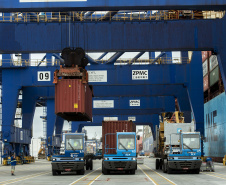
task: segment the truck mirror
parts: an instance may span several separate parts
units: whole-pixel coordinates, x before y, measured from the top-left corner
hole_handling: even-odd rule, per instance
[[[100,137],[100,142],[102,142],[102,137]]]
[[[85,141],[89,140],[88,139],[87,135],[86,137],[85,135]]]
[[[166,137],[164,137],[163,142],[166,142]]]
[[[137,140],[140,140],[140,135],[137,135]]]

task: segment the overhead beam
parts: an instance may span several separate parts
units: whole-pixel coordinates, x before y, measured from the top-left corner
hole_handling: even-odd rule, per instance
[[[128,4],[128,0],[113,1],[111,0],[98,0],[98,2],[91,0],[82,1],[70,0],[60,1],[55,0],[1,0],[1,5],[0,12],[12,12],[35,11],[90,11],[97,10],[101,11],[116,10],[169,10],[173,9],[173,10],[177,9],[184,10],[190,9],[199,10],[220,10],[225,9],[226,5],[225,1],[221,0],[198,0],[194,1],[188,0],[160,0],[156,1],[144,0],[130,0]]]
[[[221,31],[226,29],[226,18],[221,19],[209,20],[188,20],[170,21],[136,22],[112,22],[111,24],[107,22],[90,22],[74,23],[70,25],[70,36],[72,45],[70,47],[81,47],[86,49],[86,52],[108,52],[151,51],[187,51],[202,50],[206,51],[220,48],[220,42],[225,33]],[[53,23],[49,24],[43,23],[35,23],[31,24],[19,23],[0,23],[0,53],[60,53],[64,48],[68,46],[69,23]],[[96,35],[90,30],[95,30]]]

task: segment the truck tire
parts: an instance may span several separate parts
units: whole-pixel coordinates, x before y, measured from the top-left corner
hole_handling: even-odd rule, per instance
[[[156,159],[156,170],[160,169],[159,168],[159,159]]]
[[[167,172],[168,174],[172,174],[173,172],[174,171],[170,168],[169,167],[167,164]]]
[[[108,174],[108,170],[105,168],[103,168],[103,174],[106,175]]]
[[[90,159],[89,166],[90,170],[93,170],[93,161],[94,160]]]
[[[134,170],[130,170],[130,174],[133,174],[134,176],[135,172],[135,168]]]
[[[56,170],[52,170],[52,175],[54,176],[58,175],[57,174]]]
[[[195,174],[199,174],[200,170],[201,169],[196,169],[192,172]]]
[[[159,169],[162,170],[163,162],[163,160],[161,158],[159,161]]]
[[[79,175],[84,175],[85,171],[84,169],[81,170],[77,172]]]
[[[86,159],[86,170],[89,170],[90,166],[89,159]]]
[[[162,169],[163,173],[166,173],[167,171],[167,167],[165,163],[163,161]]]
[[[57,171],[57,174],[60,175],[61,175],[61,171]]]

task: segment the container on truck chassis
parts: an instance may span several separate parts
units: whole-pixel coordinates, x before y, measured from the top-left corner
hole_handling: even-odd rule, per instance
[[[174,171],[185,171],[196,174],[199,174],[202,162],[201,157],[201,137],[199,132],[195,132],[194,129],[195,126],[194,123],[184,123],[182,118],[182,114],[178,112],[173,113],[175,114],[163,114],[163,122],[160,123],[160,128],[156,131],[157,145],[157,151],[156,155],[161,158],[156,160],[156,169],[162,169],[164,173],[169,173],[170,175]]]
[[[137,169],[137,165],[136,142],[136,125],[130,121],[103,121],[102,124],[102,130],[103,150],[102,173],[105,175],[110,173],[110,171],[125,171],[125,173],[135,174],[135,170]]]
[[[86,157],[84,152],[85,144],[85,134],[83,133],[66,133],[68,134],[63,134],[63,140],[61,149],[59,155],[54,155],[52,158],[52,175],[60,175],[62,171],[63,172],[78,172],[76,173],[82,175],[86,172],[85,171],[84,167],[86,166],[86,170],[90,169],[91,171],[93,167],[93,163],[92,159]]]

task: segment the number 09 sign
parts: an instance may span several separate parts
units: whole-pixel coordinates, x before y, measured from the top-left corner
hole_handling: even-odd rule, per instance
[[[38,81],[50,81],[51,79],[50,73],[51,75],[50,71],[39,71],[37,75],[38,75]]]

